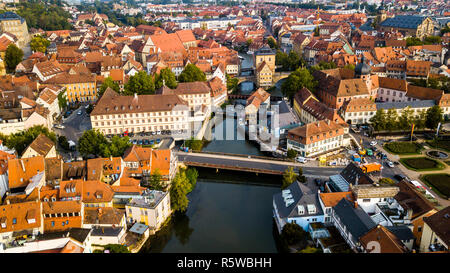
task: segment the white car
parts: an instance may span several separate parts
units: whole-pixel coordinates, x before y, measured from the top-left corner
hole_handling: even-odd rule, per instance
[[[390,161],[388,161],[387,164],[390,168],[394,168],[394,163]]]
[[[53,126],[58,129],[63,129],[66,127],[64,125],[56,124]]]
[[[85,109],[88,109],[90,105],[89,104],[85,106]]]
[[[82,115],[82,112],[80,111],[77,112],[78,115]]]
[[[374,146],[377,145],[377,141],[372,141],[371,143],[370,141],[370,146]]]
[[[296,158],[296,161],[300,163],[306,163],[307,161],[307,159],[303,157],[300,156]]]

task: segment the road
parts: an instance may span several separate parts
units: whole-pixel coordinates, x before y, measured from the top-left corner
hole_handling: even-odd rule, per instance
[[[85,130],[86,131],[92,129],[90,118],[86,111],[85,106],[80,106],[78,109],[74,110],[72,114],[67,118],[66,118],[62,124],[66,127],[64,129],[60,129],[54,128],[53,129],[57,134],[66,136],[67,140],[71,140],[77,142]],[[78,115],[78,111],[81,111],[81,115]]]

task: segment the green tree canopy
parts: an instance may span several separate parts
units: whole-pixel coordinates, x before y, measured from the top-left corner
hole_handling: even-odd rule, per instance
[[[397,129],[398,129],[398,124],[397,119],[398,121],[398,115],[396,109],[392,108],[390,109],[388,109],[386,116],[386,129],[390,131]]]
[[[157,89],[162,87],[163,85],[163,83],[168,87],[172,89],[176,88],[178,84],[176,80],[176,76],[175,75],[170,68],[165,68],[161,70],[160,73],[155,76],[155,88]]]
[[[386,127],[386,113],[385,113],[384,109],[378,109],[375,114],[370,120],[371,123],[375,131],[380,131],[385,129]]]
[[[112,156],[115,157],[119,157],[123,155],[126,149],[133,145],[129,142],[129,137],[127,136],[121,137],[114,135],[111,139],[111,141],[107,141],[106,143],[101,143],[100,146],[101,156],[104,157],[108,157]]]
[[[281,234],[281,236],[282,240],[286,242],[289,245],[293,245],[298,243],[306,239],[307,238],[307,234],[303,229],[302,227],[295,223],[286,223],[283,227]]]
[[[283,175],[282,184],[282,189],[285,189],[294,182],[295,182],[298,176],[295,172],[293,168],[294,167],[288,167],[285,171]]]
[[[155,92],[155,86],[154,81],[152,76],[147,74],[145,71],[139,71],[138,73],[133,76],[131,76],[129,80],[125,85],[124,90],[124,94],[127,95],[134,95],[135,92],[137,95],[150,94],[154,94]]]
[[[11,149],[15,149],[20,156],[30,144],[42,133],[48,137],[56,144],[57,139],[56,134],[48,129],[48,128],[41,125],[36,125],[25,130],[12,134],[8,135],[4,135],[0,133],[0,138],[3,142],[4,145]]]
[[[170,190],[171,207],[174,211],[179,212],[186,212],[189,202],[187,195],[191,187],[189,180],[186,176],[186,171],[179,171],[175,176],[173,180],[172,179],[172,184]]]
[[[310,91],[314,92],[316,87],[318,83],[311,74],[309,70],[305,68],[299,68],[291,73],[287,79],[282,83],[281,90],[284,95],[292,99],[295,94],[300,90],[305,87],[309,89]]]
[[[179,82],[189,82],[202,81],[206,81],[206,76],[196,65],[192,64],[188,64],[181,73],[178,77]]]
[[[23,51],[14,44],[10,44],[7,48],[5,55],[5,58],[6,68],[9,73],[14,72],[16,67],[22,60],[24,54]]]
[[[40,52],[45,53],[47,48],[50,44],[50,41],[49,41],[41,36],[40,35],[36,35],[38,36],[33,37],[30,43],[30,47],[32,51],[36,52]]]
[[[289,149],[287,152],[287,157],[291,159],[297,158],[296,157],[298,153],[297,151],[293,149]]]
[[[101,85],[97,95],[100,98],[108,87],[115,91],[115,92],[120,93],[120,85],[119,87],[118,83],[114,82],[112,78],[110,76],[106,78],[105,78],[102,84]]]
[[[270,48],[274,49],[278,49],[279,47],[279,46],[275,40],[276,39],[274,39],[271,37],[269,37],[269,39],[267,41]]]
[[[426,117],[425,124],[427,128],[432,129],[436,129],[439,123],[443,121],[443,112],[441,108],[437,105],[435,105],[427,110],[426,113]]]
[[[92,129],[93,130],[90,130],[84,131],[83,135],[79,138],[78,143],[78,150],[83,157],[85,157],[89,155],[93,155],[97,157],[102,155],[102,145],[105,145],[108,141],[106,138],[100,131]]]
[[[155,190],[162,191],[166,188],[162,181],[162,176],[159,169],[155,169],[150,176],[149,180],[149,184],[148,184],[150,188]]]
[[[195,188],[199,174],[196,168],[190,167],[189,167],[184,171],[186,172],[186,176],[188,179],[191,186],[189,192],[193,190]]]

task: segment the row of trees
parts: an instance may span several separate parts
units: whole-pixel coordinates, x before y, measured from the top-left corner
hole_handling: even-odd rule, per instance
[[[93,155],[96,157],[111,157],[109,156],[117,157],[122,156],[126,149],[132,145],[129,141],[129,139],[126,135],[125,137],[113,136],[109,141],[100,131],[92,129],[92,130],[85,131],[78,141],[78,150],[83,157],[87,157]]]
[[[178,83],[175,74],[171,70],[170,68],[165,68],[160,71],[160,73],[153,76],[146,73],[146,71],[140,71],[133,76],[130,77],[128,82],[124,85],[123,95],[132,95],[135,93],[139,95],[148,94],[154,94],[156,89],[161,88],[163,84],[172,89],[177,87]],[[183,82],[206,81],[206,76],[198,67],[193,64],[188,64],[179,76],[178,81]],[[108,87],[119,93],[120,93],[120,87],[111,77],[107,77],[100,87],[98,94],[99,98],[103,94]]]
[[[386,111],[382,109],[377,110],[376,114],[370,119],[370,121],[375,131],[381,131],[386,130],[390,131],[397,130],[406,130],[411,129],[413,123],[416,129],[422,129],[427,128],[432,129],[436,129],[439,123],[443,121],[443,111],[437,104],[427,110],[424,110],[418,113],[414,113],[414,111],[409,107],[404,108],[399,116],[395,109],[389,109]]]
[[[301,66],[305,66],[305,62],[304,61],[295,51],[291,50],[289,54],[283,52],[279,50],[277,50],[275,61],[277,66],[281,66],[281,71],[291,71],[295,70]]]
[[[26,20],[28,28],[34,28],[38,29],[40,28],[47,31],[56,30],[69,29],[73,29],[71,24],[68,20],[72,15],[68,12],[62,9],[62,6],[53,4],[48,4],[41,2],[21,2],[18,6],[17,14],[24,18]]]
[[[57,140],[56,134],[48,129],[48,128],[41,125],[37,125],[24,130],[13,134],[7,135],[0,133],[0,141],[1,139],[4,145],[11,149],[15,149],[20,156],[25,150],[41,133],[45,135],[51,139],[55,144]]]

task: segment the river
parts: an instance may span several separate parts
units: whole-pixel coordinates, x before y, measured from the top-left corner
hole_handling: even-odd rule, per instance
[[[272,195],[280,191],[279,185],[262,184],[258,179],[253,179],[256,184],[249,184],[244,182],[232,183],[237,181],[235,174],[222,173],[218,175],[214,174],[207,170],[200,170],[201,176],[206,178],[199,179],[195,188],[188,196],[189,204],[187,212],[182,216],[173,216],[170,222],[147,241],[141,251],[145,253],[223,253],[276,253],[278,250],[274,235],[275,230],[272,217]],[[261,177],[262,181],[268,179],[274,182],[274,178]],[[253,173],[247,176],[255,176]]]

